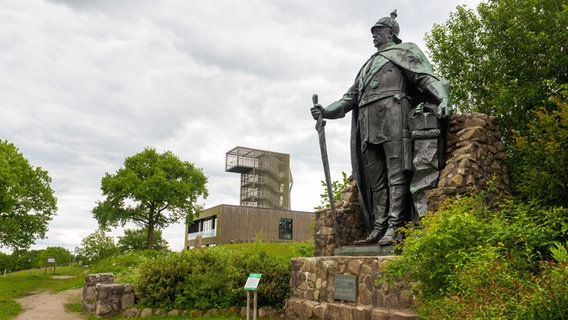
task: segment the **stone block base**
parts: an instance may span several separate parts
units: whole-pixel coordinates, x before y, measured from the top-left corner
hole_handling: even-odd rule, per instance
[[[86,282],[83,289],[82,298],[82,302],[83,310],[87,313],[94,314],[100,317],[111,317],[120,314],[129,307],[133,305],[135,301],[134,285],[125,284],[113,284],[114,278],[113,273],[104,273],[102,274],[92,274],[86,277]]]
[[[121,314],[124,310],[133,305],[135,301],[134,286],[127,284],[96,284],[96,302],[95,315],[102,317],[112,317]]]
[[[323,256],[325,257],[297,258],[291,260],[290,298],[285,302],[285,319],[340,319],[345,320],[356,319],[371,320],[394,319],[417,319],[411,308],[417,303],[410,291],[408,282],[399,281],[395,284],[383,283],[378,284],[375,280],[385,272],[385,265],[396,257],[390,256]],[[338,276],[351,276],[355,280],[347,287],[336,288],[336,280]],[[335,290],[351,293],[354,298],[349,301],[338,300],[334,297],[340,296]]]
[[[82,297],[82,304],[84,312],[94,314],[96,307],[96,284],[112,284],[114,281],[114,277],[112,273],[100,273],[98,274],[92,274],[88,275],[85,279],[85,284],[83,288]]]

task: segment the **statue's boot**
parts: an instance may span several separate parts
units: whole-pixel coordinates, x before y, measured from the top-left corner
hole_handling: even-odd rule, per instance
[[[373,192],[373,212],[375,219],[372,232],[365,239],[356,241],[352,244],[357,245],[363,245],[376,244],[385,234],[387,230],[388,226],[388,212],[387,208],[388,200],[388,190],[386,188]]]
[[[379,245],[384,246],[392,245],[396,242],[402,241],[402,234],[396,231],[398,228],[403,226],[407,215],[410,200],[408,196],[409,194],[408,186],[404,185],[397,185],[389,187],[389,211],[388,228],[382,239],[378,243]]]

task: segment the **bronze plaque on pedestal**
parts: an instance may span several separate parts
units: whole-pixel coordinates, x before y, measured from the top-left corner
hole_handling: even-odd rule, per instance
[[[358,289],[357,280],[357,276],[353,275],[335,275],[333,297],[334,295],[334,300],[352,301],[355,302],[357,301],[357,287]]]

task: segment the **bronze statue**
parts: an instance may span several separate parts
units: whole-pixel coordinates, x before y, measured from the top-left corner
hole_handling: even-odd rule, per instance
[[[399,38],[399,26],[396,20],[396,9],[390,16],[381,18],[371,29],[374,46],[378,49],[361,68],[353,84],[341,99],[324,108],[319,103],[310,110],[315,120],[320,116],[329,119],[343,118],[347,112],[352,111],[351,155],[353,170],[359,190],[361,210],[370,233],[366,239],[356,241],[355,244],[369,244],[390,245],[402,239],[396,230],[410,220],[416,220],[426,212],[424,190],[435,186],[444,161],[445,125],[452,112],[448,83],[434,74],[432,67],[425,55],[414,43],[403,43]]]

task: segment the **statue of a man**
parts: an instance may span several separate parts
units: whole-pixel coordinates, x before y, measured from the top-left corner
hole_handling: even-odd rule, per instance
[[[452,112],[447,82],[434,75],[432,67],[425,55],[414,43],[404,43],[398,38],[399,30],[395,10],[390,16],[381,18],[371,29],[374,46],[378,49],[361,68],[353,84],[341,99],[324,108],[318,104],[311,109],[312,116],[316,119],[320,115],[328,119],[343,118],[347,112],[352,111],[352,131],[351,142],[352,164],[359,191],[362,212],[369,221],[372,230],[366,239],[354,242],[357,244],[370,244],[389,245],[401,239],[397,229],[410,219],[411,212],[414,208],[410,189],[416,164],[412,163],[416,155],[422,151],[414,149],[410,122],[416,113],[430,113],[435,122],[449,118]],[[420,102],[428,102],[432,108],[416,107]],[[438,163],[433,166],[439,169]]]

